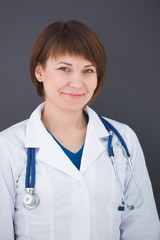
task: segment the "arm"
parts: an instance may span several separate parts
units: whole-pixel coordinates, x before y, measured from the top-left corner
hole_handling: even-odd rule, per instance
[[[14,238],[14,233],[13,220],[14,212],[15,194],[15,183],[11,166],[10,166],[8,150],[5,145],[0,139],[0,239],[13,240]]]
[[[143,195],[144,200],[143,205],[139,208],[131,211],[127,210],[122,213],[122,219],[120,228],[121,234],[121,240],[160,240],[159,225],[159,221],[157,212],[154,199],[151,183],[149,177],[142,150],[138,140],[135,134],[131,129],[127,127],[126,131],[123,135],[127,142],[131,156],[131,161]],[[139,202],[139,196],[128,165],[127,165],[127,171],[125,185],[125,195],[127,198],[129,203],[136,206]]]

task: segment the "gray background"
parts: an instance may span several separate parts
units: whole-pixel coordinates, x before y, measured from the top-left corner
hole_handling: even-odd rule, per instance
[[[0,77],[1,81],[0,94],[0,107],[1,111],[0,126],[0,131],[28,117],[34,109],[43,99],[38,98],[30,80],[29,71],[29,59],[33,45],[38,35],[46,25],[58,20],[63,20],[76,19],[85,23],[95,31],[101,39],[107,52],[108,60],[106,81],[103,89],[101,93],[91,106],[100,114],[117,120],[125,123],[132,127],[138,136],[145,154],[146,160],[154,191],[157,205],[160,212],[160,193],[159,189],[160,179],[159,175],[160,169],[160,145],[159,141],[160,135],[160,110],[159,106],[160,100],[160,38],[160,1],[152,0],[119,0],[115,1],[101,0],[83,0],[79,1],[73,0],[43,0],[22,0],[0,1]]]

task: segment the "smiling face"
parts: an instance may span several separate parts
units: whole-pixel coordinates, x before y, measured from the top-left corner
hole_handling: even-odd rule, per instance
[[[89,101],[93,95],[95,90],[97,86],[97,74],[95,66],[90,61],[86,59],[82,56],[77,56],[66,54],[63,56],[59,56],[55,58],[51,57],[46,61],[45,67],[43,67],[38,63],[35,69],[35,75],[38,81],[43,83],[45,95],[45,102],[51,106],[55,108],[60,108],[61,110],[74,111],[82,110],[82,109]]]

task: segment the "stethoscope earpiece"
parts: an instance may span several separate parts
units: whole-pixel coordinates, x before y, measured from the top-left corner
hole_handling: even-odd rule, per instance
[[[126,209],[133,210],[134,208],[134,206],[132,205],[125,207],[124,206],[120,206],[118,207],[118,211],[125,211]]]
[[[125,209],[125,207],[123,206],[119,206],[118,209],[120,211],[124,211]]]

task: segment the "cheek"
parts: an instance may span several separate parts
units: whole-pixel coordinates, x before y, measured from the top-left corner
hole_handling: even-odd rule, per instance
[[[88,83],[88,88],[90,91],[94,91],[96,89],[97,85],[97,78],[93,79]]]
[[[50,88],[55,89],[60,88],[64,85],[64,81],[62,81],[62,78],[58,75],[51,73],[46,73],[48,74],[45,74],[44,80],[43,82],[45,87],[46,85],[46,88]]]

